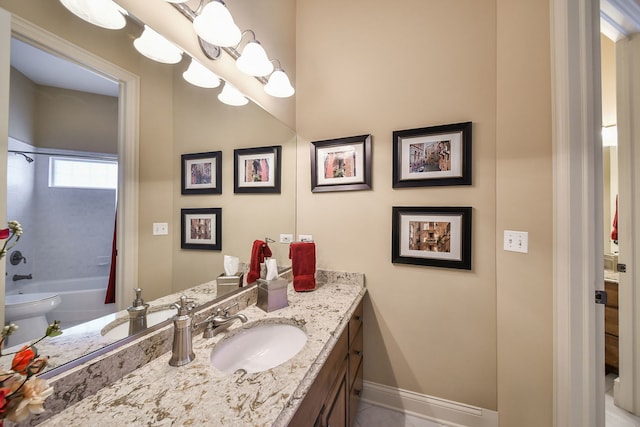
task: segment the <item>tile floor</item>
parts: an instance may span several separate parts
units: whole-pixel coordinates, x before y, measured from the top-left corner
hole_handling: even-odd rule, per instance
[[[409,415],[393,410],[370,404],[365,402],[361,402],[355,422],[355,427],[444,427],[444,425]],[[606,414],[606,427],[640,427],[640,417],[631,414],[615,406],[613,402],[613,377],[607,376],[607,391],[605,396]]]

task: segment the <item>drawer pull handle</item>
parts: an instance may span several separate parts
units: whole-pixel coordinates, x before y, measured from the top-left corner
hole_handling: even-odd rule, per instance
[[[358,396],[359,397],[363,396],[362,395],[362,390],[356,389],[355,391],[354,389],[354,394]]]
[[[355,315],[354,318],[355,320],[359,321],[361,320],[361,316],[359,315]]]
[[[362,356],[362,351],[358,350],[354,350],[354,354],[359,357]]]

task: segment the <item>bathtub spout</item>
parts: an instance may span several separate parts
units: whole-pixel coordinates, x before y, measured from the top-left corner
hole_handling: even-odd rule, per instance
[[[32,278],[32,274],[24,275],[22,275],[14,274],[12,280],[14,281],[25,280],[31,280]]]

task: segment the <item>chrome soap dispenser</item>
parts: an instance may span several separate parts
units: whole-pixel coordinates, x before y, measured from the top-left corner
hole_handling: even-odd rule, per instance
[[[150,304],[145,304],[141,296],[142,290],[139,288],[134,289],[136,296],[131,306],[127,308],[129,316],[129,329],[128,334],[132,335],[144,330],[147,328],[147,311]]]
[[[168,365],[175,366],[181,366],[189,363],[195,359],[195,355],[192,349],[192,317],[194,305],[193,301],[182,295],[178,303],[173,304],[172,307],[178,310],[177,315],[173,316],[174,330],[174,334],[172,348],[172,355]]]

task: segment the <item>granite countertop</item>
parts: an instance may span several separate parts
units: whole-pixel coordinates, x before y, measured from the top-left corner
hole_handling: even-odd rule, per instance
[[[60,413],[44,421],[43,426],[76,426],[99,425],[107,420],[114,425],[151,425],[158,426],[181,425],[260,426],[286,426],[304,397],[349,319],[366,292],[363,277],[358,283],[336,280],[318,286],[314,292],[296,293],[289,282],[287,293],[290,306],[267,314],[253,304],[241,311],[250,320],[245,324],[236,321],[227,331],[207,340],[200,334],[193,336],[194,361],[182,367],[168,366],[171,352],[166,353]],[[216,343],[241,329],[265,322],[280,322],[298,324],[307,333],[308,339],[303,349],[289,361],[269,370],[252,374],[226,374],[210,366],[210,354]],[[190,297],[192,291],[184,291]]]

